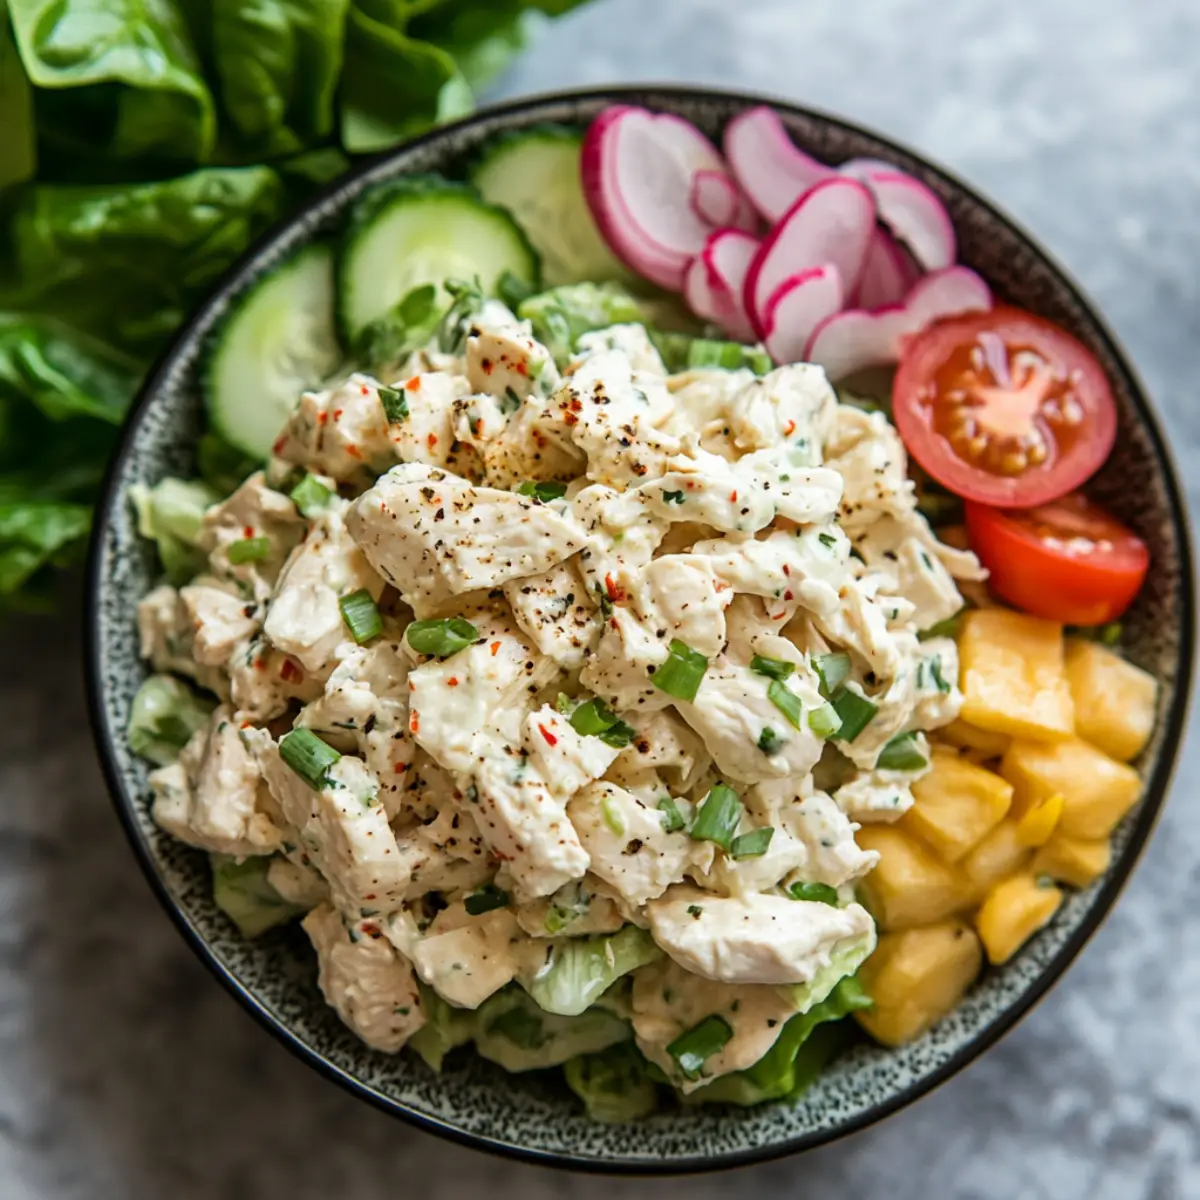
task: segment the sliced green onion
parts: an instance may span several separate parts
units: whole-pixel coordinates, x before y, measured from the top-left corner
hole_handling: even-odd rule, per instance
[[[662,492],[663,501],[668,504],[674,504],[683,505],[685,498],[685,494],[683,490],[670,491],[663,489]]]
[[[613,725],[598,735],[603,742],[612,747],[622,749],[631,744],[636,733],[633,727],[618,718]]]
[[[799,882],[791,885],[786,891],[793,900],[822,903],[838,907],[838,894],[835,888],[827,884],[815,882]]]
[[[693,339],[688,349],[687,368],[713,368],[736,370],[745,367],[760,375],[768,373],[773,366],[770,356],[766,352],[734,342],[701,338]]]
[[[314,789],[319,789],[325,785],[328,771],[342,756],[308,728],[299,728],[289,732],[280,739],[278,745],[280,756],[287,766]]]
[[[905,771],[919,770],[928,765],[928,760],[921,752],[916,740],[916,733],[909,732],[894,736],[881,750],[876,765],[878,769]]]
[[[939,693],[947,694],[952,690],[950,683],[946,681],[941,671],[941,656],[933,656],[925,665],[932,680]]]
[[[725,850],[729,850],[745,808],[737,793],[726,784],[716,784],[701,803],[689,832],[693,839],[714,842]]]
[[[699,1078],[705,1062],[720,1051],[732,1038],[733,1030],[725,1018],[712,1013],[696,1025],[679,1036],[667,1046],[667,1052],[676,1063],[682,1075],[689,1079]]]
[[[572,712],[575,706],[574,700],[570,697],[563,693],[558,693],[555,704],[556,710],[561,714],[569,716]]]
[[[807,712],[807,722],[810,730],[820,738],[829,738],[836,734],[841,728],[841,721],[836,710],[832,704],[827,702]]]
[[[786,743],[786,739],[779,735],[774,728],[768,726],[763,728],[756,744],[758,749],[769,756],[778,752]]]
[[[605,794],[600,805],[602,818],[606,826],[617,836],[623,836],[626,831],[626,824],[624,814],[620,807],[610,794]]]
[[[840,740],[851,742],[857,738],[878,712],[878,706],[865,697],[843,686],[834,696],[831,703],[841,723],[839,730],[834,736]]]
[[[477,916],[507,906],[511,900],[508,893],[492,884],[488,884],[464,898],[464,907],[469,916]]]
[[[310,474],[306,474],[292,489],[289,495],[301,515],[308,519],[313,519],[327,508],[335,493]]]
[[[674,798],[668,795],[658,801],[657,810],[663,814],[663,826],[666,833],[677,832],[684,829],[686,825],[686,821]]]
[[[516,490],[518,494],[536,499],[542,502],[557,500],[563,497],[567,489],[567,484],[555,481],[527,481],[520,484]]]
[[[760,857],[766,853],[772,840],[774,831],[773,827],[767,826],[734,838],[730,847],[730,856],[735,860],[739,860],[756,857]]]
[[[338,604],[344,621],[356,643],[362,645],[379,635],[383,629],[382,619],[374,599],[366,588],[362,588],[339,598]]]
[[[784,680],[793,674],[795,667],[793,663],[758,655],[754,655],[751,661],[751,670],[759,674],[775,680]]]
[[[412,622],[407,628],[405,636],[411,648],[420,653],[442,657],[452,655],[473,644],[480,635],[474,625],[462,618],[432,619]]]
[[[918,638],[923,641],[939,637],[956,637],[960,629],[963,616],[967,609],[963,608],[957,613],[950,617],[936,623],[927,629],[918,633]]]
[[[803,711],[802,701],[798,695],[790,690],[784,683],[778,680],[772,680],[767,689],[768,698],[795,728],[800,729]]]
[[[667,660],[657,669],[652,678],[654,686],[671,696],[690,702],[694,700],[709,664],[708,659],[677,639],[672,639]]]
[[[388,424],[396,424],[408,418],[409,412],[407,398],[402,391],[388,387],[381,387],[377,390]]]
[[[818,678],[820,693],[829,700],[850,673],[851,661],[849,654],[843,652],[820,655],[811,661]]]
[[[229,562],[234,565],[238,565],[264,560],[271,554],[271,543],[269,538],[265,536],[255,536],[241,539],[230,543],[227,552]]]

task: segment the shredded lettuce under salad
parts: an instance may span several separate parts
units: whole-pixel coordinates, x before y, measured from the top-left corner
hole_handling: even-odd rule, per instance
[[[52,602],[55,569],[81,561],[97,491],[124,412],[149,364],[216,280],[265,229],[347,168],[352,155],[375,152],[470,110],[476,92],[522,48],[537,20],[564,14],[583,0],[271,0],[252,6],[221,0],[95,3],[90,0],[0,0],[0,545],[0,607],[43,608]],[[228,452],[209,442],[205,478],[232,488]]]

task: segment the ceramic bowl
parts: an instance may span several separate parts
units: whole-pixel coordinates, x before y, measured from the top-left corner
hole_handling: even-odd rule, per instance
[[[148,818],[147,765],[129,752],[123,736],[131,699],[145,673],[137,651],[134,606],[156,577],[153,551],[137,534],[127,497],[130,484],[190,472],[202,418],[197,366],[206,336],[253,280],[302,243],[335,229],[354,199],[371,185],[414,171],[458,173],[489,137],[542,122],[584,123],[611,102],[633,103],[680,114],[716,138],[729,118],[763,98],[699,90],[645,87],[553,95],[518,101],[433,132],[349,175],[252,249],[197,312],[151,375],[125,427],[97,517],[90,580],[88,672],[96,740],[118,814],[156,893],[202,961],[267,1028],[309,1063],[364,1099],[412,1123],[474,1146],[563,1166],[622,1172],[667,1173],[724,1167],[789,1154],[828,1142],[896,1111],[956,1073],[1012,1027],[1062,974],[1107,913],[1129,875],[1163,804],[1184,725],[1196,608],[1183,494],[1152,407],[1114,339],[1082,292],[1032,240],[974,191],[908,150],[839,119],[785,104],[776,105],[795,142],[816,157],[835,163],[856,156],[884,158],[921,178],[944,199],[957,226],[962,260],[984,275],[1000,296],[1062,324],[1088,345],[1109,372],[1121,415],[1116,448],[1093,490],[1149,543],[1153,569],[1127,622],[1129,654],[1162,681],[1157,732],[1139,764],[1145,779],[1145,797],[1116,834],[1112,870],[1092,887],[1071,895],[1051,924],[1001,969],[989,970],[954,1012],[912,1045],[889,1051],[863,1041],[843,1055],[800,1100],[745,1110],[730,1108],[671,1109],[636,1125],[608,1126],[588,1121],[556,1078],[511,1075],[463,1050],[437,1076],[409,1055],[389,1056],[366,1049],[342,1026],[318,993],[314,956],[298,928],[246,943],[212,903],[205,856],[165,837]]]

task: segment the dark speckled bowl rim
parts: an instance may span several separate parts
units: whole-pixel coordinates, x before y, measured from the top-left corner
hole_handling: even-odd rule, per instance
[[[86,574],[85,671],[90,720],[99,758],[114,806],[150,887],[193,950],[219,981],[264,1027],[298,1057],[363,1100],[414,1125],[470,1147],[544,1165],[608,1174],[675,1175],[744,1166],[776,1159],[835,1141],[897,1112],[950,1079],[1012,1029],[1059,980],[1106,917],[1132,873],[1164,805],[1187,722],[1195,659],[1196,583],[1189,519],[1174,460],[1142,383],[1113,333],[1069,273],[1013,220],[952,173],[909,148],[853,122],[772,96],[729,89],[646,84],[538,93],[485,109],[462,121],[435,129],[400,148],[367,160],[318,194],[305,209],[266,233],[230,269],[153,367],[126,419],[117,453],[110,464],[101,492]],[[1114,363],[1125,376],[1136,413],[1163,468],[1169,518],[1179,535],[1180,596],[1179,665],[1174,702],[1165,716],[1161,747],[1123,853],[1121,869],[1111,872],[1092,901],[1087,916],[1016,1003],[989,1023],[937,1069],[841,1125],[715,1157],[694,1156],[663,1161],[587,1158],[524,1147],[510,1141],[470,1133],[374,1092],[303,1042],[226,969],[169,893],[139,832],[113,746],[120,733],[109,726],[103,700],[103,646],[100,639],[99,600],[103,586],[103,540],[123,464],[131,452],[131,432],[143,410],[152,404],[183,343],[207,309],[235,290],[280,236],[334,193],[410,147],[438,140],[484,117],[513,116],[550,101],[639,103],[649,96],[691,102],[719,99],[747,105],[763,104],[876,141],[941,176],[1040,255],[1094,325]]]

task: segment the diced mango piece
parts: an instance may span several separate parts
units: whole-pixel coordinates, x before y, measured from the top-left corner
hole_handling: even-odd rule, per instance
[[[990,962],[997,964],[1005,962],[1036,932],[1048,923],[1062,902],[1063,894],[1060,889],[1050,884],[1040,884],[1033,874],[1019,874],[997,883],[985,898],[976,916],[976,927]]]
[[[886,1045],[897,1046],[917,1037],[956,1006],[982,966],[980,941],[971,927],[961,920],[950,920],[881,937],[877,949],[860,970],[860,981],[876,1003],[873,1008],[854,1014],[869,1034]]]
[[[1057,793],[1038,802],[1021,817],[1017,824],[1017,840],[1023,847],[1040,847],[1050,839],[1061,817],[1064,807],[1064,799],[1061,793]]]
[[[996,883],[1024,867],[1032,857],[1032,851],[1020,843],[1018,822],[1011,818],[1007,818],[999,823],[961,863],[960,867],[975,898],[979,899]]]
[[[1132,768],[1111,758],[1085,741],[1073,739],[1053,745],[1015,739],[1001,761],[1000,772],[1014,787],[1013,811],[1023,814],[1039,801],[1057,793],[1062,793],[1065,805],[1057,826],[1066,836],[1091,839],[1106,837],[1136,802],[1141,792],[1141,780]]]
[[[908,929],[940,920],[969,906],[973,895],[959,872],[938,858],[920,842],[893,826],[873,825],[860,830],[855,837],[862,849],[879,851],[881,860],[860,885],[866,905],[884,930]]]
[[[933,753],[931,771],[912,785],[914,804],[900,821],[900,827],[922,839],[947,862],[954,863],[963,858],[1007,814],[1012,798],[1012,786],[995,773],[977,765],[951,751]]]
[[[944,727],[936,731],[936,737],[964,749],[975,751],[986,758],[1000,757],[1007,748],[1011,740],[1009,735],[981,729],[971,725],[960,717]]]
[[[1070,737],[1074,728],[1073,702],[1065,674],[1062,629],[1058,624],[1005,609],[999,608],[967,612],[959,638],[960,684],[965,697],[961,717],[970,724],[986,730],[1043,741],[1057,741]]]
[[[1117,760],[1127,762],[1139,754],[1149,739],[1154,725],[1158,685],[1155,677],[1096,642],[1069,638],[1066,645],[1065,668],[1075,705],[1077,734]]]
[[[1111,862],[1111,847],[1108,838],[1084,839],[1068,837],[1057,831],[1039,850],[1033,861],[1031,869],[1035,876],[1044,875],[1077,888],[1085,887],[1105,873]]]

